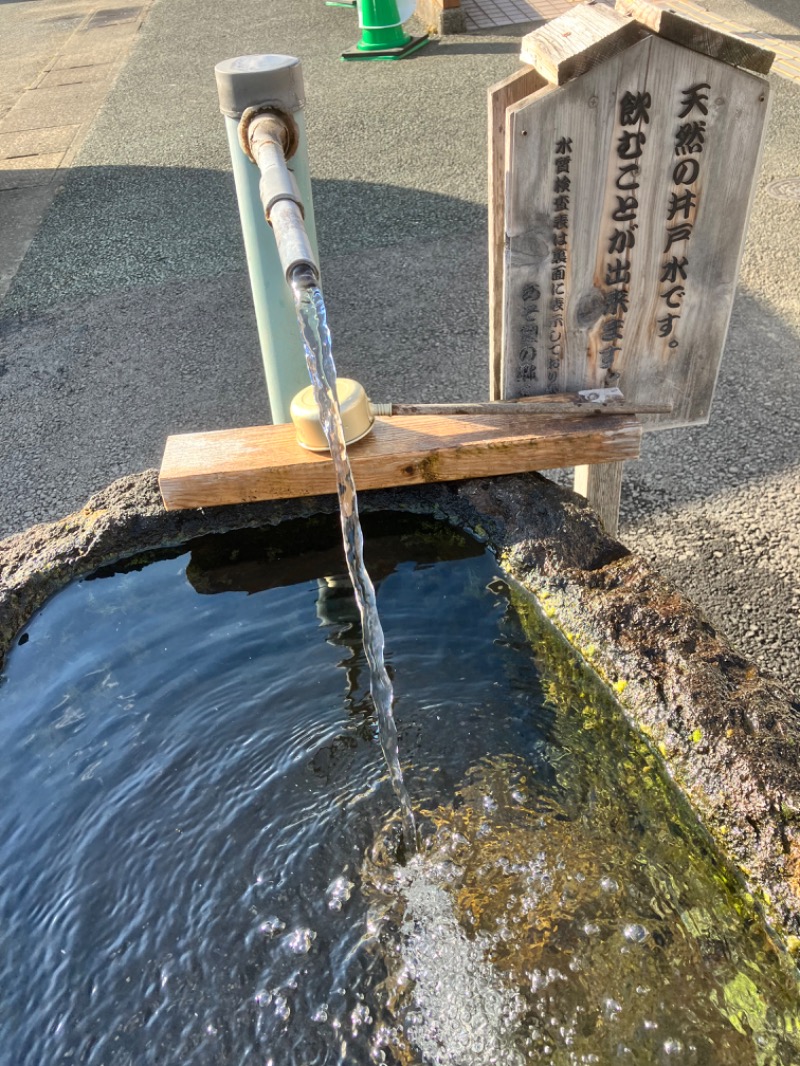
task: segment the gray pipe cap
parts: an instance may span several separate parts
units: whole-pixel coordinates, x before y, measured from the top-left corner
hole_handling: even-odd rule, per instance
[[[305,102],[301,61],[296,57],[280,55],[254,55],[234,58],[218,63],[215,68],[215,72],[221,112],[227,116],[238,119],[248,107],[272,106],[287,112],[293,112],[303,109]]]

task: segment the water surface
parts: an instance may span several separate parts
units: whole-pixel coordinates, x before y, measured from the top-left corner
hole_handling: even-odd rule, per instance
[[[603,691],[574,662],[475,541],[394,515],[365,519],[367,553],[387,636],[403,767],[423,839],[422,852],[404,867],[395,862],[401,826],[378,739],[356,604],[346,581],[336,521],[288,529],[283,540],[313,550],[286,556],[269,533],[208,538],[183,555],[73,584],[55,597],[29,625],[0,682],[0,904],[5,942],[0,964],[0,1060],[10,1066],[168,1064],[364,1064],[681,1063],[782,1066],[799,1061],[796,977],[771,945],[749,901],[712,857],[704,838],[661,774],[658,762],[630,732]]]

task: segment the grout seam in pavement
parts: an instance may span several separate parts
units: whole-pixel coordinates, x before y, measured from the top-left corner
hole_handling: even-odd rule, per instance
[[[0,265],[0,301],[4,298],[46,212],[60,188],[60,179],[73,163],[126,60],[154,0],[142,0],[133,13],[115,21],[113,11],[131,12],[130,0],[91,0],[69,33],[54,49],[0,118],[0,216],[5,215],[10,231],[0,231],[3,253]],[[27,218],[24,227],[17,227],[10,215]],[[107,22],[95,21],[101,12]],[[66,80],[57,85],[59,73]],[[4,202],[15,207],[2,210]]]

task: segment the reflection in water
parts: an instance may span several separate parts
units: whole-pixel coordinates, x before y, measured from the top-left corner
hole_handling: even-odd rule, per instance
[[[772,947],[752,904],[719,864],[647,749],[636,739],[602,689],[580,670],[523,598],[501,580],[493,559],[459,534],[391,516],[392,539],[369,527],[366,540],[398,681],[396,715],[424,845],[407,867],[396,865],[399,816],[378,743],[354,601],[328,576],[342,570],[325,552],[301,571],[262,534],[203,539],[189,555],[73,585],[48,602],[10,657],[0,688],[0,908],[4,917],[0,1058],[15,1066],[81,1062],[82,1066],[216,1066],[242,1062],[324,1066],[614,1063],[783,1066],[799,1061],[796,976]],[[293,527],[285,539],[305,556],[301,534]]]
[[[327,641],[333,646],[346,650],[346,655],[337,664],[345,671],[346,679],[345,705],[352,711],[369,714],[372,709],[363,694],[359,699],[357,694],[362,690],[363,672],[368,667],[364,650],[360,615],[349,579],[346,575],[319,578],[316,612],[321,624],[327,629]],[[380,588],[377,579],[375,585],[376,592]]]

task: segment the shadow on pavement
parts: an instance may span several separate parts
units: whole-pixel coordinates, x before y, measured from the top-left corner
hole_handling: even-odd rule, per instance
[[[518,55],[520,48],[519,41],[498,41],[476,40],[472,41],[467,37],[460,35],[455,37],[444,37],[433,42],[428,51],[435,51],[438,56],[507,54]],[[498,28],[498,34],[501,29],[503,36],[509,36],[517,27],[504,26]],[[526,24],[526,32],[536,27],[536,23]],[[484,38],[489,35],[488,30],[481,30],[480,35]]]
[[[112,291],[228,272],[243,268],[242,242],[231,173],[197,168],[110,167],[76,168],[68,172],[64,187],[39,230],[0,308],[0,317],[41,311],[60,303],[104,295]],[[319,243],[323,256],[344,255],[365,249],[485,231],[486,206],[449,196],[383,184],[323,179],[312,182]],[[44,179],[43,171],[8,171],[6,182],[33,185]]]
[[[206,170],[129,167],[77,170],[70,175],[68,192],[55,202],[0,310],[0,404],[16,413],[0,427],[0,449],[8,456],[0,505],[4,532],[69,510],[120,473],[158,463],[166,434],[268,421],[268,409],[232,183],[228,173]],[[488,395],[488,329],[485,206],[451,197],[387,185],[323,179],[313,183],[326,296],[339,372],[360,379],[374,399],[403,402],[482,399]],[[629,517],[658,513],[792,469],[800,452],[800,382],[796,373],[798,337],[766,304],[743,292],[737,298],[710,427],[648,435],[642,464],[629,464],[626,480]],[[758,369],[758,402],[753,395],[754,352]]]

